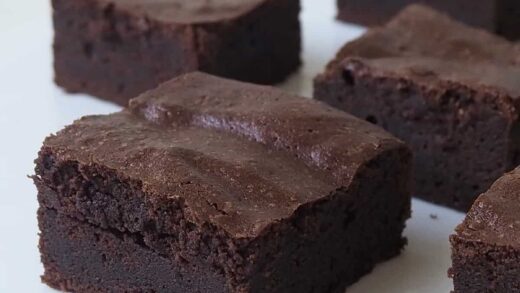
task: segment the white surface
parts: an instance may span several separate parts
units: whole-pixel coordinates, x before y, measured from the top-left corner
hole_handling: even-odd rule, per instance
[[[52,84],[51,51],[51,30],[49,0],[0,0],[0,292],[54,292],[40,283],[39,276],[42,272],[37,246],[36,190],[26,175],[33,174],[33,161],[44,137],[83,115],[107,113],[119,110],[116,106],[82,95],[68,96]],[[451,284],[445,273],[450,265],[448,236],[464,215],[414,199],[412,217],[405,232],[409,240],[409,244],[401,256],[378,266],[375,271],[350,288],[347,292],[450,292]],[[311,94],[311,80],[323,67],[341,45],[361,33],[362,29],[333,22],[333,0],[305,0],[302,18],[304,26],[305,66],[282,87],[306,96]]]

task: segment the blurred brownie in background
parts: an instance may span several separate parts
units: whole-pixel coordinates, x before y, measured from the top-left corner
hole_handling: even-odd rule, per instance
[[[384,24],[401,10],[408,5],[416,3],[420,3],[445,12],[458,20],[470,25],[484,28],[490,31],[504,36],[510,39],[516,39],[520,38],[520,1],[514,0],[409,0],[337,0],[338,12],[338,19],[370,26]]]
[[[328,66],[325,72],[315,79],[315,98],[381,126],[407,142],[412,148],[415,158],[415,194],[420,197],[461,210],[467,211],[478,194],[484,191],[505,172],[515,167],[520,161],[520,127],[519,123],[520,95],[520,50],[517,45],[483,30],[471,28],[427,7],[418,5],[410,6],[384,27],[376,28],[342,48],[336,57]]]
[[[87,93],[125,106],[129,99],[169,79],[182,73],[198,70],[230,78],[264,84],[281,82],[300,65],[300,28],[299,19],[300,5],[299,0],[233,0],[217,1],[195,0],[150,0],[53,0],[55,77],[56,83],[68,91]]]

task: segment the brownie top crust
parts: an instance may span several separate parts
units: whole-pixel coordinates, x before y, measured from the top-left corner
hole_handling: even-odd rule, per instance
[[[520,95],[520,46],[483,30],[470,27],[451,19],[446,15],[425,6],[411,4],[385,26],[372,29],[360,38],[344,46],[328,66],[326,75],[331,74],[340,68],[348,70],[370,71],[371,75],[411,80],[427,89],[440,88],[455,84],[473,89],[496,92],[502,95],[517,99]]]
[[[387,151],[405,148],[403,143],[379,128],[319,102],[292,95],[273,88],[232,81],[200,73],[191,73],[172,80],[132,100],[128,109],[110,115],[84,117],[45,141],[44,148],[50,148],[58,160],[78,162],[83,165],[99,165],[109,168],[121,177],[139,182],[148,197],[164,200],[182,200],[188,219],[198,224],[210,223],[222,228],[235,238],[250,238],[256,236],[269,225],[288,218],[300,207],[325,199],[339,189],[348,189],[354,182],[357,171],[373,159]]]
[[[457,236],[470,241],[482,242],[494,245],[507,246],[515,248],[520,248],[520,166],[497,180],[488,191],[483,194],[477,199],[468,213],[463,223],[458,226],[456,230]]]
[[[114,8],[120,9],[142,17],[166,23],[181,24],[193,24],[217,22],[229,20],[237,18],[255,9],[264,3],[273,0],[176,0],[97,0],[101,3],[108,6],[113,5]]]

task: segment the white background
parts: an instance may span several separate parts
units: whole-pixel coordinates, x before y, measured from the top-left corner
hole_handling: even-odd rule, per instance
[[[33,161],[44,137],[83,115],[115,112],[118,107],[84,95],[66,95],[52,83],[51,39],[52,35],[50,0],[0,0],[0,292],[54,292],[40,283],[39,277],[42,271],[37,248],[36,191],[27,175],[33,174]],[[401,256],[378,266],[372,273],[350,288],[347,292],[449,292],[452,286],[446,272],[450,265],[450,254],[448,237],[457,223],[463,219],[461,214],[414,199],[412,217],[405,232],[409,240],[409,244]],[[334,22],[334,0],[303,0],[304,10],[302,17],[304,32],[304,65],[300,71],[281,87],[308,97],[311,93],[312,79],[343,43],[363,33],[361,28]]]

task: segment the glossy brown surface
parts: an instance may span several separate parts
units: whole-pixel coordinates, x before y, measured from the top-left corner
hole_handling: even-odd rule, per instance
[[[501,177],[492,185],[490,189],[483,194],[477,199],[468,213],[463,223],[457,227],[456,231],[459,238],[469,241],[476,241],[501,246],[506,246],[520,250],[520,167]]]
[[[351,60],[353,69],[360,62],[370,70],[375,71],[375,75],[393,74],[407,79],[411,79],[425,87],[434,88],[445,82],[452,82],[473,88],[479,87],[502,91],[505,94],[515,98],[520,95],[520,86],[517,81],[517,77],[520,73],[520,46],[487,32],[466,26],[454,20],[443,14],[423,6],[413,5],[408,8],[382,28],[374,28],[360,38],[349,43],[340,50],[335,59],[327,68],[333,72],[340,63],[345,67],[349,67],[349,58],[362,60],[358,62]]]
[[[302,203],[313,202],[343,186],[349,186],[358,169],[368,160],[381,152],[399,146],[400,142],[378,128],[339,111],[310,100],[303,102],[301,98],[271,88],[226,81],[199,73],[193,73],[168,82],[132,101],[129,110],[108,116],[96,116],[83,118],[46,141],[46,147],[51,148],[62,158],[88,165],[94,162],[115,170],[123,177],[141,181],[145,192],[168,198],[183,198],[194,222],[202,223],[207,221],[220,225],[236,237],[254,237],[267,225],[291,215]]]

